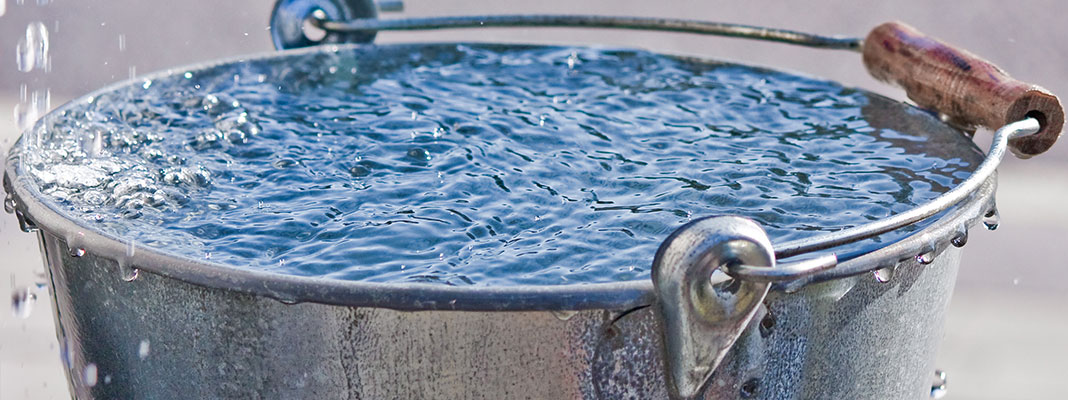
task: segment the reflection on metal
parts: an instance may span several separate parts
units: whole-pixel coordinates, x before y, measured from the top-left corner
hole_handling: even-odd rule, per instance
[[[663,31],[754,39],[785,43],[817,48],[859,50],[861,45],[861,39],[818,35],[788,30],[738,24],[664,18],[603,16],[597,15],[483,15],[479,16],[454,16],[381,20],[373,18],[352,19],[348,20],[333,18],[321,22],[321,26],[328,31],[348,33],[363,33],[383,31],[422,30],[503,27],[547,27],[600,28]]]
[[[729,278],[717,282],[712,278],[719,269],[739,264],[761,268],[774,268],[775,264],[770,241],[761,227],[751,220],[739,217],[714,217],[700,219],[687,224],[677,230],[662,244],[655,257],[652,269],[654,287],[657,294],[657,310],[663,325],[662,331],[668,386],[673,396],[688,399],[694,398],[747,326],[769,290],[770,284]]]

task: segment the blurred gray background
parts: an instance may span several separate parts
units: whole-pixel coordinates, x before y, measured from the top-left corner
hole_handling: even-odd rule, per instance
[[[939,364],[948,372],[950,399],[1064,399],[1068,343],[1063,338],[1068,329],[1068,265],[1061,250],[1068,235],[1068,213],[1061,204],[1068,194],[1068,143],[1062,143],[1046,154],[1032,160],[1007,159],[1002,168],[998,200],[1003,220],[997,232],[976,231],[968,244],[947,323]],[[5,152],[17,136],[15,109],[26,110],[37,91],[39,105],[48,97],[52,107],[101,86],[139,74],[207,60],[272,50],[266,27],[273,1],[143,0],[0,0],[0,146]],[[933,2],[914,0],[870,4],[821,0],[789,3],[760,0],[744,2],[711,0],[660,2],[629,0],[465,0],[407,0],[404,16],[521,13],[590,13],[690,18],[771,26],[825,34],[862,36],[879,23],[890,20],[903,20],[930,34],[984,56],[1019,79],[1043,85],[1056,94],[1068,95],[1068,32],[1064,25],[1068,2],[1042,1],[1012,3],[962,0]],[[902,92],[868,78],[857,54],[736,40],[643,32],[507,29],[488,29],[422,33],[388,33],[379,35],[379,42],[416,41],[491,41],[619,45],[732,60],[831,78],[903,100]],[[26,319],[14,316],[11,310],[0,312],[0,399],[48,399],[69,397],[60,363],[48,294],[39,290],[40,300]],[[35,236],[20,232],[13,216],[0,215],[0,264],[10,283],[0,285],[0,298],[10,299],[13,292],[32,284],[43,273]],[[18,71],[15,49],[32,22],[41,22],[48,32],[51,70]],[[976,137],[986,147],[989,132]]]

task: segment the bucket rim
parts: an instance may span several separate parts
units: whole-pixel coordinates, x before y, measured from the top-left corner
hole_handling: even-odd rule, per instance
[[[230,290],[273,298],[287,304],[306,302],[357,307],[374,307],[402,310],[525,311],[564,310],[573,311],[596,309],[630,310],[654,304],[656,299],[651,278],[617,282],[544,285],[527,284],[507,286],[451,286],[434,283],[406,282],[370,282],[292,275],[236,267],[221,263],[211,262],[148,247],[138,247],[132,256],[128,255],[129,242],[77,220],[52,207],[27,174],[20,174],[18,158],[27,135],[41,127],[47,120],[85,101],[135,84],[235,63],[359,49],[422,47],[429,45],[450,46],[462,45],[543,48],[564,48],[568,46],[516,43],[421,42],[388,44],[333,44],[225,58],[173,68],[117,82],[78,97],[49,112],[22,134],[12,147],[5,163],[3,182],[4,190],[16,200],[16,213],[37,229],[42,241],[46,235],[69,244],[75,234],[89,253],[144,271],[213,289]],[[969,228],[978,222],[982,210],[992,203],[996,184],[996,174],[990,177],[970,198],[956,205],[930,225],[894,243],[889,243],[867,255],[849,261],[851,267],[822,279],[810,279],[804,284],[847,277],[877,269],[882,264],[916,256],[915,249],[922,248],[939,253],[946,248],[958,226]],[[659,55],[708,63],[735,63],[706,58],[655,52]],[[787,72],[765,67],[745,65],[754,69],[809,77],[801,73]],[[591,45],[580,45],[585,48],[622,48]],[[863,89],[856,89],[870,96],[882,96]],[[776,285],[777,289],[791,289],[790,285]],[[914,107],[903,103],[902,107]]]

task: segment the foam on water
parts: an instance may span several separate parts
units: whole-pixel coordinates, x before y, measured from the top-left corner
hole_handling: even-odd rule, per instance
[[[45,119],[22,145],[22,162],[53,206],[89,226],[177,256],[278,273],[357,280],[438,282],[460,285],[566,284],[646,279],[656,248],[669,233],[692,218],[733,213],[757,220],[777,243],[850,227],[906,210],[945,192],[969,175],[982,155],[964,136],[948,130],[934,133],[899,131],[873,121],[887,116],[871,114],[898,107],[889,100],[829,82],[742,66],[667,57],[638,51],[479,45],[427,45],[337,50],[227,64],[126,85],[67,107]],[[903,237],[907,230],[878,238],[882,244]],[[901,110],[901,118],[931,118]]]

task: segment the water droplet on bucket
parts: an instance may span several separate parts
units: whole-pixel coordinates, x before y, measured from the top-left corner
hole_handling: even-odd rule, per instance
[[[989,230],[995,230],[999,225],[1000,221],[1000,217],[999,213],[996,208],[993,208],[984,215],[983,219],[983,223],[985,227]]]
[[[934,261],[934,252],[928,252],[922,253],[916,256],[916,261],[923,265],[927,265]]]
[[[558,319],[562,321],[566,321],[578,314],[578,311],[568,310],[554,310],[550,312]]]
[[[946,373],[941,370],[935,370],[935,378],[932,384],[930,395],[930,398],[935,399],[939,399],[944,398],[948,391],[947,386],[947,382]]]
[[[967,229],[966,228],[958,232],[956,236],[954,236],[951,240],[952,245],[959,248],[964,246],[967,244],[969,237]]]
[[[892,280],[896,267],[896,266],[892,267],[886,267],[874,270],[873,274],[876,280],[881,283],[886,283]]]
[[[75,258],[84,256],[86,254],[86,250],[84,248],[72,247],[70,248],[69,249],[69,253],[71,257],[75,257]]]
[[[34,291],[33,287],[26,287],[15,290],[12,295],[12,311],[14,316],[25,319],[31,315],[35,303],[37,299],[37,295]]]
[[[90,363],[85,367],[83,376],[86,386],[91,387],[95,386],[98,382],[98,368],[95,363]]]
[[[12,194],[8,194],[5,198],[4,203],[4,208],[5,212],[11,214],[15,212],[17,204]]]
[[[138,355],[141,360],[145,360],[149,356],[150,352],[150,343],[147,339],[145,340],[141,340],[139,346],[138,351]]]
[[[131,282],[139,278],[139,269],[135,267],[124,266],[120,265],[120,271],[121,279],[126,282]]]

